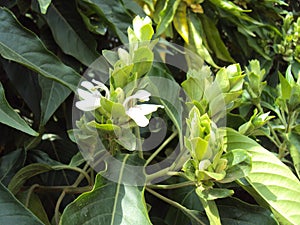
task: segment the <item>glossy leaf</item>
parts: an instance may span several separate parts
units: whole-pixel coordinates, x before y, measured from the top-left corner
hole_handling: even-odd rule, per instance
[[[85,27],[77,11],[76,7],[76,3],[73,1],[64,2],[66,1],[55,1],[55,4],[50,5],[47,12],[44,17],[48,24],[52,32],[54,38],[56,42],[60,47],[64,53],[68,54],[74,57],[85,65],[89,67],[91,63],[97,59],[99,55],[96,51],[96,42],[94,38],[90,35],[88,31]]]
[[[65,225],[90,224],[90,225],[97,224],[109,224],[113,225],[122,224],[126,225],[139,224],[151,224],[147,211],[143,196],[144,192],[144,187],[124,185],[120,183],[116,183],[105,181],[98,173],[96,180],[96,182],[92,191],[80,195],[77,199],[67,206],[61,217],[61,223]],[[123,180],[124,170],[122,169],[119,174],[119,180]],[[126,163],[125,159],[122,163]]]
[[[180,0],[168,0],[170,1],[165,1],[165,4],[163,10],[159,11],[158,10],[159,16],[159,21],[156,28],[156,36],[158,36],[162,34],[172,22],[178,6],[180,2]]]
[[[1,207],[0,214],[0,224],[20,224],[20,221],[22,224],[39,225],[43,225],[43,223],[28,210],[15,198],[11,192],[4,187],[2,183],[0,183],[0,209]]]
[[[213,66],[217,68],[219,68],[218,67],[213,60],[207,48],[204,46],[203,39],[199,31],[199,27],[201,27],[202,26],[200,21],[198,17],[190,13],[188,22],[189,26],[189,38],[190,44],[188,45],[189,49],[195,52],[203,59],[208,63]]]
[[[1,83],[0,84],[0,122],[23,132],[33,136],[38,136],[38,133],[31,128],[20,116],[14,109],[10,106],[5,97],[4,89]]]
[[[189,32],[187,20],[187,12],[186,14],[187,7],[186,3],[182,1],[179,5],[178,7],[175,15],[173,21],[174,26],[177,31],[181,36],[188,45],[189,43]]]
[[[39,83],[41,87],[42,91],[42,97],[40,102],[41,112],[41,125],[45,125],[52,115],[65,100],[71,92],[71,90],[59,83],[53,80],[51,80],[41,76],[39,76]]]
[[[1,56],[9,60],[11,60],[21,64],[37,72],[43,76],[61,83],[69,88],[74,91],[75,91],[80,78],[79,74],[69,67],[65,65],[53,54],[46,49],[44,45],[38,37],[33,33],[25,28],[18,22],[13,14],[8,10],[0,7],[0,52]]]
[[[275,155],[261,146],[253,140],[245,136],[241,135],[234,130],[228,129],[227,132],[227,144],[229,150],[237,149],[243,146],[252,157],[252,169],[246,178],[249,183],[254,189],[270,206],[274,212],[276,217],[281,217],[291,224],[297,224],[300,219],[300,216],[298,210],[300,207],[300,182],[286,165],[281,162]]]

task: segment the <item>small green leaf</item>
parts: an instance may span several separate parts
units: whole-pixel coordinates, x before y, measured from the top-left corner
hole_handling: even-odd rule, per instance
[[[281,89],[282,98],[286,100],[289,99],[290,99],[291,94],[292,90],[292,88],[288,81],[285,79],[283,75],[279,72],[280,85]]]
[[[23,132],[33,136],[38,136],[39,134],[31,128],[9,104],[6,99],[5,96],[4,89],[1,83],[0,84],[0,122]]]
[[[38,0],[38,1],[40,8],[42,14],[46,14],[48,8],[51,3],[52,0]]]
[[[219,214],[217,206],[214,200],[208,200],[204,198],[203,197],[202,191],[198,188],[197,187],[196,192],[202,204],[204,209],[205,209],[206,214],[209,220],[211,225],[221,225],[220,217]]]
[[[11,192],[5,188],[1,182],[0,185],[0,209],[1,207],[0,214],[0,224],[18,224],[23,223],[21,224],[39,225],[43,225],[43,223],[32,213],[27,209],[15,198]]]
[[[223,183],[228,183],[246,176],[250,173],[251,169],[251,156],[248,154],[246,150],[240,149],[233,149],[224,154],[222,157],[223,158],[227,160],[227,164],[226,175],[224,179],[219,182]]]

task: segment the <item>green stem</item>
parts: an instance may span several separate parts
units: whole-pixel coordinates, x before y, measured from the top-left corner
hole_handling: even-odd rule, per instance
[[[84,176],[87,180],[90,185],[91,181],[90,178],[88,174],[85,170],[86,169],[77,168],[79,167],[74,167],[66,165],[59,165],[51,167],[55,170],[60,170],[65,169],[72,170],[78,172]]]
[[[25,206],[28,208],[31,196],[35,188],[36,188],[40,185],[37,184],[32,185],[30,188],[29,187],[28,193],[26,197]]]
[[[60,205],[62,201],[65,196],[66,192],[64,190],[59,197],[56,204],[55,208],[55,212],[54,215],[56,224],[58,225],[60,220],[60,213],[59,211]]]
[[[205,225],[205,223],[198,218],[193,212],[177,202],[174,201],[156,192],[151,189],[146,187],[146,190],[153,195],[169,204],[172,206],[177,208],[183,212],[183,213],[187,215],[195,221],[202,225]]]
[[[185,181],[187,182],[178,183],[167,185],[148,185],[147,187],[151,188],[152,189],[175,189],[184,187],[189,186],[193,186],[196,184],[192,181]]]
[[[176,131],[172,133],[161,145],[147,160],[145,164],[146,167],[161,151],[166,147],[167,143],[168,144],[177,136],[178,132]]]
[[[138,126],[135,127],[135,132],[137,141],[138,153],[140,158],[142,159],[144,158],[143,154],[142,143],[140,134],[140,130]]]

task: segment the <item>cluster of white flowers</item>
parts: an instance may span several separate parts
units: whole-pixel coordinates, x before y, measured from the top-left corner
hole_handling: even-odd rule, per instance
[[[142,102],[149,101],[151,95],[148,91],[144,90],[139,90],[134,94],[126,98],[123,103],[124,108],[127,115],[133,120],[134,120],[137,125],[141,127],[145,127],[149,124],[149,120],[146,116],[153,112],[157,111],[158,108],[163,108],[163,105],[147,104],[137,104],[138,102]],[[81,100],[75,103],[77,108],[83,111],[91,111],[96,109],[101,106],[100,99],[104,97],[104,98],[110,99],[110,92],[108,88],[102,83],[98,81],[93,79],[92,82],[87,81],[83,81],[80,85],[86,89],[86,90],[78,88],[77,92]],[[101,94],[101,90],[105,92],[104,96]]]

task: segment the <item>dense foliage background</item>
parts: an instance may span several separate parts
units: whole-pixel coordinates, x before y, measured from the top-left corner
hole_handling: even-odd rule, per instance
[[[0,157],[0,224],[168,224],[286,224],[299,224],[300,197],[300,127],[299,123],[300,97],[300,1],[262,0],[144,0],[70,0],[66,1],[52,0],[1,0],[0,5]],[[144,71],[144,75],[151,76],[155,73],[177,82],[188,94],[194,107],[187,118],[187,122],[193,115],[201,121],[206,119],[202,115],[209,112],[209,106],[203,101],[204,97],[197,99],[197,85],[205,74],[219,81],[227,108],[226,135],[224,159],[231,165],[232,181],[223,182],[216,177],[200,178],[188,163],[169,179],[160,183],[141,187],[131,187],[106,180],[83,159],[74,139],[72,121],[73,100],[83,72],[101,55],[103,50],[109,50],[131,41],[128,31],[137,15],[151,18],[154,35],[147,24],[135,33],[144,33],[154,40],[158,38],[182,46],[200,56],[196,64],[190,59],[186,58],[188,68],[197,72],[186,73],[167,67]],[[158,160],[174,147],[173,141],[181,139],[180,133],[188,139],[192,136],[184,133],[180,126],[170,125],[168,132],[174,139],[163,148],[158,156],[145,155],[146,159]],[[160,102],[166,110],[165,116],[172,125],[178,122],[167,106]],[[136,155],[124,151],[121,146],[121,154]]]

